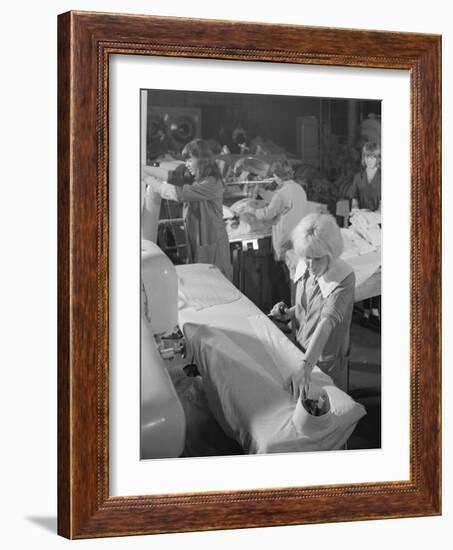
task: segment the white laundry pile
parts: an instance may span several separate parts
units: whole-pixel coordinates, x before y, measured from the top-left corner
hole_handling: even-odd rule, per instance
[[[251,198],[247,198],[240,199],[240,200],[231,205],[230,209],[237,215],[242,215],[247,207],[252,205],[257,208],[261,208],[266,205],[265,201]]]
[[[345,260],[352,257],[358,256],[372,252],[376,251],[377,247],[373,245],[365,239],[358,233],[354,229],[350,228],[342,228],[341,231],[342,236],[344,245],[344,251],[341,257]]]
[[[221,304],[230,303],[240,299],[242,295],[240,291],[231,283],[225,278],[216,266],[209,264],[196,263],[177,266],[178,288],[179,307],[186,306],[199,310]]]
[[[381,216],[380,212],[372,212],[364,210],[353,211],[353,213],[350,218],[351,229],[372,245],[376,247],[381,246]]]
[[[243,236],[258,235],[270,235],[272,231],[272,225],[268,222],[257,220],[255,216],[247,214],[243,212],[246,207],[252,204],[256,207],[261,208],[267,204],[263,201],[250,198],[245,198],[236,202],[228,208],[224,207],[223,211],[226,222],[226,227],[230,240],[233,238],[239,238]],[[239,216],[239,224],[236,220],[232,220],[233,216]]]
[[[231,208],[230,208],[225,205],[222,206],[223,219],[226,220],[233,219],[235,216],[235,214]]]
[[[354,210],[350,218],[351,227],[341,229],[344,245],[344,250],[342,257],[354,270],[356,278],[356,289],[366,282],[369,279],[380,269],[382,260],[381,255],[381,216],[380,212],[372,212],[365,210]]]

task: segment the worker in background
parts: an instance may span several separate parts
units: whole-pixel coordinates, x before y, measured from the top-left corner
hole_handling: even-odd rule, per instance
[[[252,203],[244,209],[243,213],[255,216],[258,220],[272,223],[272,242],[275,260],[281,262],[280,267],[284,272],[283,279],[288,290],[282,295],[289,294],[290,280],[289,276],[290,266],[286,263],[287,259],[286,254],[291,245],[291,234],[293,230],[308,212],[308,205],[306,193],[302,186],[293,180],[294,172],[289,162],[285,159],[280,159],[272,162],[269,168],[269,173],[274,180],[269,183],[260,185],[259,195],[268,203],[264,208],[256,208]],[[273,281],[274,288],[280,281]]]
[[[183,202],[183,216],[185,221],[192,260],[196,263],[208,263],[216,265],[228,279],[232,281],[232,267],[230,259],[230,250],[228,237],[223,219],[223,213],[222,209],[224,185],[215,159],[211,152],[207,143],[201,139],[195,139],[187,144],[182,151],[182,155],[188,169],[194,177],[194,181],[191,185],[187,184],[180,187],[164,182],[148,175],[144,179],[149,189],[160,194],[165,199]]]
[[[295,272],[296,292],[295,305],[289,308],[283,303],[277,303],[272,309],[270,315],[281,322],[295,321],[297,325],[296,344],[305,353],[300,370],[291,377],[289,386],[296,400],[302,391],[308,392],[312,371],[315,365],[332,378],[338,388],[347,391],[347,361],[350,343],[350,327],[354,302],[355,275],[351,267],[340,258],[343,251],[343,242],[340,229],[331,214],[308,214],[293,231],[292,237],[294,249],[300,259]]]
[[[366,142],[362,149],[362,161],[361,159],[362,169],[354,177],[353,183],[348,192],[348,198],[352,200],[352,208],[366,209],[372,211],[380,210],[381,200],[381,150],[379,145],[375,142]]]
[[[233,130],[232,135],[232,143],[231,152],[237,154],[246,154],[249,150],[247,143],[247,135],[244,129],[239,125]]]
[[[362,151],[362,170],[355,175],[351,188],[348,193],[348,198],[352,199],[351,205],[352,209],[364,209],[372,211],[380,211],[381,207],[381,149],[378,143],[371,141],[364,144]],[[374,297],[363,301],[363,320],[368,322],[370,315],[380,320],[380,297]]]
[[[269,173],[274,181],[262,185],[258,192],[261,197],[268,203],[264,208],[257,208],[252,203],[244,209],[244,213],[253,214],[258,220],[272,223],[272,241],[275,259],[279,261],[283,261],[290,242],[292,231],[307,213],[308,209],[307,197],[305,191],[301,185],[293,180],[294,172],[290,164],[286,159],[271,162]]]
[[[153,122],[152,125],[154,132],[154,136],[148,139],[147,154],[147,162],[151,163],[157,159],[177,150],[177,147],[164,122]]]

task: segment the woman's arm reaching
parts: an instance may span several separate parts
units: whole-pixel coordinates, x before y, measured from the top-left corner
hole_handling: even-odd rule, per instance
[[[297,400],[301,392],[308,393],[308,386],[310,382],[312,370],[319,359],[330,336],[334,327],[332,321],[328,318],[321,318],[311,339],[305,354],[301,369],[296,373],[291,376],[289,383],[294,399]]]

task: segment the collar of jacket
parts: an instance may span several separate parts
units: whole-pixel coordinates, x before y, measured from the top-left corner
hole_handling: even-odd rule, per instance
[[[323,297],[327,298],[353,270],[351,266],[342,259],[338,259],[328,270],[325,274],[318,278],[318,283]],[[294,278],[294,282],[298,282],[308,271],[307,263],[302,259],[300,259],[296,267]]]

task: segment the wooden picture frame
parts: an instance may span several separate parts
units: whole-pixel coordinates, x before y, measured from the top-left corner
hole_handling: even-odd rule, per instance
[[[81,12],[71,12],[59,15],[58,106],[58,331],[58,533],[69,538],[80,538],[237,528],[434,515],[441,514],[441,105],[441,38],[435,35],[340,29]],[[326,486],[123,497],[109,497],[109,339],[109,295],[108,116],[109,56],[113,54],[259,61],[406,70],[410,72],[411,142],[410,404],[410,480]]]

